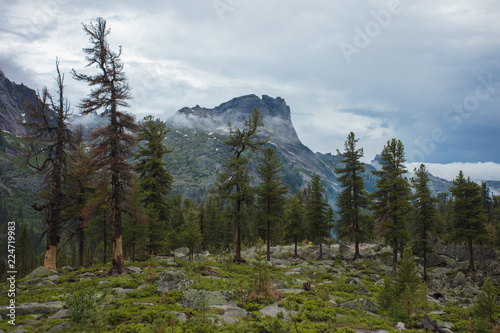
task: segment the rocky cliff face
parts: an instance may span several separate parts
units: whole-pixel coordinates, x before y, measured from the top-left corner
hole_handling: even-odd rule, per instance
[[[20,85],[10,81],[0,69],[0,130],[7,131],[15,135],[20,135],[24,133],[24,130],[20,123],[23,119],[24,109],[24,102],[27,100],[33,103],[36,97],[36,92],[22,84]]]
[[[235,128],[243,128],[245,122],[252,110],[257,109],[262,113],[264,126],[261,132],[263,136],[269,137],[270,143],[275,146],[282,159],[282,163],[290,165],[290,173],[301,176],[302,181],[308,182],[314,174],[319,174],[329,185],[330,192],[335,194],[336,179],[331,167],[319,155],[314,153],[300,141],[292,123],[290,107],[286,103],[284,99],[279,97],[275,98],[265,95],[260,98],[255,95],[248,95],[235,98],[212,109],[204,108],[199,106],[183,108],[168,120],[169,126],[175,130],[172,136],[178,145],[184,146],[197,138],[203,141],[203,137],[199,137],[203,133],[207,134],[206,142],[216,142],[209,137],[217,134],[221,143],[228,132],[228,122]],[[216,157],[212,162],[214,175],[217,168],[225,162],[221,155],[219,161]],[[197,151],[188,153],[192,156],[200,155],[200,150],[206,143],[201,141],[196,147]],[[217,151],[224,152],[225,148],[223,144]],[[189,157],[175,156],[182,159],[189,159]],[[188,135],[182,131],[191,131]],[[181,133],[183,137],[176,137]],[[171,163],[176,163],[172,159]]]

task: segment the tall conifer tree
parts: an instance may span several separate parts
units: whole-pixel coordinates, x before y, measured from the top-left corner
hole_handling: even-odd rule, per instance
[[[72,71],[73,76],[76,80],[85,82],[92,87],[89,96],[81,100],[79,107],[84,115],[91,114],[100,110],[108,120],[107,124],[96,129],[91,133],[93,167],[99,182],[98,193],[102,199],[96,201],[98,207],[107,203],[110,209],[110,223],[112,227],[112,242],[113,256],[111,274],[122,274],[125,270],[123,256],[122,233],[122,214],[125,202],[130,196],[130,185],[132,178],[132,166],[128,161],[135,143],[134,131],[138,128],[133,116],[122,111],[121,108],[129,107],[127,100],[131,99],[130,91],[127,78],[123,70],[124,66],[120,58],[122,50],[120,46],[118,52],[111,50],[107,39],[110,32],[103,18],[98,18],[95,23],[83,24],[83,28],[89,39],[91,47],[82,49],[87,55],[87,67],[95,66],[99,72],[94,75],[89,75]],[[95,210],[90,208],[87,212],[97,211],[97,206]]]
[[[283,217],[284,204],[285,200],[284,196],[288,191],[288,187],[282,183],[280,173],[283,169],[273,147],[267,147],[257,169],[257,172],[262,182],[257,189],[259,197],[259,204],[264,221],[267,227],[266,237],[267,249],[267,261],[270,261],[271,231],[271,225],[278,222]]]
[[[415,252],[422,255],[423,259],[424,281],[427,281],[427,256],[431,253],[432,249],[429,239],[435,228],[438,218],[436,205],[439,200],[433,197],[428,186],[429,178],[425,165],[421,164],[419,168],[414,170],[416,177],[411,179],[412,187],[414,188],[415,192],[412,199],[415,212],[414,218],[413,229],[412,227],[414,237],[413,246],[416,251]]]
[[[487,215],[483,206],[482,189],[480,185],[470,180],[470,178],[465,179],[462,171],[460,171],[456,179],[453,180],[453,186],[449,189],[454,199],[452,210],[453,240],[456,242],[464,242],[467,246],[469,254],[469,271],[475,270],[473,244],[479,241],[486,240],[487,232],[485,227],[487,222]]]
[[[311,181],[306,207],[307,217],[307,233],[313,242],[320,245],[320,253],[318,259],[322,259],[322,244],[324,240],[330,233],[330,229],[331,227],[328,220],[327,212],[328,204],[325,199],[325,188],[321,182],[321,179],[319,175],[315,175]]]
[[[355,138],[354,132],[350,132],[347,139],[344,144],[344,152],[336,151],[342,158],[341,162],[344,163],[344,167],[334,169],[339,176],[339,180],[341,184],[342,190],[337,199],[338,213],[339,215],[337,232],[339,237],[347,236],[355,242],[355,251],[353,257],[356,258],[360,257],[359,244],[364,238],[361,215],[361,210],[367,207],[368,202],[366,196],[364,181],[361,175],[365,170],[363,163],[359,160],[363,157],[363,148],[356,149],[356,143],[360,140]]]
[[[382,235],[393,250],[393,270],[395,273],[396,268],[398,249],[402,253],[409,239],[409,233],[407,229],[408,214],[411,207],[409,201],[411,193],[408,181],[403,175],[407,172],[404,162],[406,161],[402,142],[393,138],[384,147],[381,156],[381,164],[382,170],[378,171],[372,171],[373,174],[380,177],[376,184],[377,189],[373,194],[374,201],[373,206],[380,230]]]
[[[305,233],[305,214],[304,203],[302,197],[302,193],[303,192],[299,191],[291,198],[288,201],[285,214],[286,221],[285,224],[285,231],[284,236],[285,240],[289,240],[293,241],[294,245],[294,257],[298,257],[297,248],[298,242],[304,239]]]
[[[251,196],[250,177],[248,170],[248,164],[250,157],[248,151],[254,152],[261,148],[267,141],[266,139],[258,139],[260,129],[263,125],[262,120],[262,116],[259,110],[254,109],[244,124],[244,128],[241,130],[237,128],[233,129],[231,123],[228,124],[229,132],[229,139],[224,143],[230,147],[233,156],[227,161],[223,172],[218,174],[217,188],[220,195],[223,199],[227,199],[231,203],[233,210],[233,215],[235,226],[235,262],[247,262],[241,256],[241,229],[243,221],[244,203],[250,200]]]
[[[149,222],[149,250],[157,253],[165,248],[165,241],[167,229],[168,215],[168,205],[166,197],[172,188],[173,178],[166,168],[167,164],[163,160],[165,155],[171,152],[165,145],[163,141],[170,130],[166,126],[164,122],[151,116],[147,116],[139,125],[138,137],[137,137],[139,149],[135,158],[137,162],[135,170],[138,174],[139,180],[139,185],[142,195],[142,202],[150,211],[154,213]]]

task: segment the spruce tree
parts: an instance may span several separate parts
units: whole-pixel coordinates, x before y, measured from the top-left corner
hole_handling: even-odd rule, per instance
[[[486,320],[490,323],[494,323],[496,318],[496,314],[498,310],[497,301],[497,295],[494,288],[493,284],[488,276],[482,288],[481,292],[478,296],[472,307],[472,310],[475,317]]]
[[[139,178],[139,185],[142,195],[142,203],[147,206],[149,212],[153,213],[150,219],[148,237],[149,235],[149,251],[157,253],[164,249],[167,228],[168,216],[168,205],[166,197],[172,189],[173,178],[167,169],[167,165],[163,160],[166,155],[174,150],[168,150],[163,141],[170,130],[166,126],[164,122],[151,116],[146,116],[143,121],[139,123],[139,129],[137,138],[138,142],[138,150],[135,159],[137,163],[135,169]]]
[[[337,149],[337,154],[341,155],[344,167],[335,169],[335,173],[339,175],[338,179],[342,188],[342,190],[337,198],[338,215],[339,214],[337,233],[339,237],[347,237],[355,243],[354,259],[360,257],[359,247],[359,243],[365,239],[365,234],[362,222],[364,220],[360,217],[362,210],[367,207],[368,202],[363,179],[361,174],[365,172],[364,164],[360,160],[363,156],[363,148],[356,149],[356,143],[360,140],[355,138],[354,132],[350,132],[347,139],[344,144],[344,152],[340,153]]]
[[[411,179],[412,187],[414,188],[415,192],[413,196],[413,207],[415,212],[413,226],[413,237],[414,235],[413,247],[418,254],[422,254],[423,259],[424,281],[427,281],[427,256],[431,253],[432,249],[429,239],[435,228],[438,218],[436,205],[438,201],[437,199],[432,197],[428,184],[429,182],[429,177],[425,165],[421,164],[418,170],[414,170],[416,177]]]
[[[396,272],[397,255],[399,250],[402,252],[409,239],[409,234],[407,227],[408,215],[411,207],[409,201],[411,193],[408,181],[403,175],[407,172],[404,162],[406,161],[404,151],[404,147],[401,141],[393,138],[384,147],[381,156],[381,164],[382,170],[378,171],[372,171],[373,174],[379,177],[376,187],[376,191],[372,194],[374,199],[372,206],[380,228],[382,235],[393,250],[393,271]]]
[[[285,228],[284,239],[286,240],[293,241],[294,245],[294,257],[298,257],[297,248],[298,242],[304,239],[305,235],[305,220],[304,205],[302,197],[302,192],[298,191],[293,197],[288,200],[285,213]]]
[[[263,220],[266,224],[267,228],[266,236],[267,252],[267,261],[270,261],[271,231],[271,226],[279,222],[283,215],[284,205],[285,199],[284,195],[288,192],[288,188],[281,180],[280,174],[283,168],[273,148],[271,147],[267,147],[264,152],[264,154],[260,161],[261,163],[258,165],[257,170],[261,183],[257,189],[257,192],[259,196],[259,206],[262,214]]]
[[[452,230],[454,242],[462,242],[467,245],[469,254],[469,271],[475,271],[473,244],[487,239],[487,232],[485,227],[487,222],[487,215],[483,206],[482,189],[480,185],[470,180],[470,178],[465,179],[462,171],[460,171],[456,179],[453,180],[453,186],[449,189],[454,199],[452,206]]]
[[[99,183],[99,190],[96,194],[103,196],[100,204],[109,204],[110,212],[109,221],[112,227],[112,241],[113,259],[110,274],[122,274],[125,270],[123,255],[122,226],[122,216],[125,202],[130,196],[130,186],[132,178],[132,166],[128,160],[132,155],[132,150],[135,144],[134,132],[138,129],[133,116],[120,110],[129,106],[127,100],[131,99],[128,80],[123,70],[124,66],[120,58],[122,50],[120,46],[118,52],[111,50],[107,39],[110,32],[103,18],[98,18],[95,23],[81,25],[88,37],[92,47],[82,49],[87,55],[87,67],[94,66],[98,69],[98,73],[94,75],[89,75],[72,71],[73,76],[76,80],[86,82],[92,89],[88,97],[81,100],[79,107],[84,115],[102,111],[108,122],[91,133],[90,139],[92,143],[91,150],[94,170]]]
[[[247,120],[245,121],[243,131],[237,128],[233,129],[231,123],[228,124],[229,132],[229,139],[224,142],[231,148],[232,157],[225,164],[224,171],[218,174],[217,185],[217,190],[221,198],[229,201],[233,209],[233,219],[235,226],[235,262],[247,262],[241,256],[241,230],[243,223],[244,203],[250,201],[252,189],[250,185],[250,175],[248,169],[248,164],[251,157],[247,154],[249,150],[253,153],[262,147],[268,141],[265,139],[258,139],[260,129],[263,125],[262,120],[262,116],[259,110],[254,109]]]
[[[189,258],[191,262],[194,255],[201,245],[203,240],[199,222],[199,214],[198,210],[194,207],[188,207],[184,214],[184,218],[185,222],[182,228],[181,237],[183,242],[185,246],[189,248]]]
[[[306,207],[307,217],[307,233],[311,239],[315,244],[319,244],[320,248],[320,253],[318,259],[322,259],[322,244],[325,238],[330,235],[330,227],[327,215],[328,204],[325,199],[325,188],[322,183],[320,176],[316,174],[311,181]]]

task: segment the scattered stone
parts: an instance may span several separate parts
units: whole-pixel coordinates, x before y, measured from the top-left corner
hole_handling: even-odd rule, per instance
[[[182,312],[168,311],[163,312],[167,314],[171,314],[173,315],[181,322],[183,322],[187,320],[187,317],[185,313]]]
[[[53,315],[47,318],[52,319],[61,319],[67,317],[69,313],[69,309],[61,309]]]
[[[278,289],[286,289],[287,287],[287,283],[283,281],[276,280],[272,280],[271,283],[271,287],[274,287]]]
[[[429,316],[426,314],[425,314],[421,322],[422,326],[425,330],[430,330],[428,331],[434,332],[436,331],[438,326],[437,325],[436,321],[431,320]]]
[[[10,332],[12,333],[20,333],[27,332],[29,331],[23,328],[19,328],[13,331]]]
[[[141,268],[139,267],[127,267],[126,269],[132,273],[139,273],[141,272]]]
[[[80,280],[87,280],[95,278],[97,276],[93,273],[89,272],[85,272],[85,273],[79,275]]]
[[[40,266],[38,267],[25,277],[25,280],[29,280],[36,277],[42,277],[49,276],[57,274],[57,271],[55,270],[49,269],[42,266]]]
[[[41,281],[36,284],[36,287],[41,288],[54,286],[56,284],[50,280],[46,279],[45,279]]]
[[[47,333],[58,332],[68,332],[68,330],[71,326],[71,324],[65,321],[66,322],[59,323],[61,324],[56,325],[46,332],[49,332]]]
[[[344,303],[340,304],[339,307],[346,309],[348,309],[358,311],[371,312],[377,314],[378,314],[379,311],[378,306],[373,300],[364,298],[360,298],[362,299],[359,299]]]
[[[465,287],[466,283],[466,279],[464,273],[460,271],[456,274],[456,275],[452,282],[453,286],[458,287]]]
[[[16,315],[19,316],[33,314],[50,314],[55,313],[63,308],[63,303],[59,301],[53,301],[55,302],[35,303],[31,303],[21,304],[16,306]],[[3,318],[10,310],[5,306],[0,306],[0,314]]]
[[[241,308],[237,307],[229,307],[225,310],[224,315],[224,316],[235,317],[242,317],[248,314],[247,311]]]
[[[286,319],[289,317],[290,311],[284,308],[278,307],[279,306],[270,305],[272,306],[268,306],[258,311],[261,312],[263,314],[274,318],[277,317],[280,312],[283,313],[284,318]]]
[[[229,305],[236,306],[236,302],[233,298],[233,295],[231,291],[211,291],[201,290],[189,289],[185,291],[184,290],[181,303],[183,307],[190,308],[197,308],[204,302],[207,307],[218,305]]]
[[[157,286],[157,291],[161,293],[172,290],[178,290],[184,288],[186,288],[194,282],[186,276],[183,272],[175,270],[165,270],[160,273],[154,282]]]
[[[118,287],[114,288],[113,287],[113,291],[115,291],[117,295],[122,296],[120,295],[125,295],[130,292],[134,290],[135,289],[129,289]]]
[[[402,331],[406,330],[405,324],[402,322],[397,322],[395,326],[395,330],[398,331]]]

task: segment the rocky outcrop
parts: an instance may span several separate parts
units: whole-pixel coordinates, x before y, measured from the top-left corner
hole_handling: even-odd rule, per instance
[[[194,282],[186,276],[183,272],[174,270],[165,270],[160,273],[154,282],[157,286],[157,291],[161,293],[172,290],[177,290],[188,287]]]
[[[0,69],[0,130],[4,130],[16,135],[20,135],[24,133],[24,130],[20,124],[22,122],[25,108],[24,104],[26,100],[32,103],[35,101],[36,95],[35,91],[22,84],[20,85],[10,81]]]

